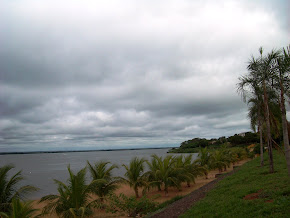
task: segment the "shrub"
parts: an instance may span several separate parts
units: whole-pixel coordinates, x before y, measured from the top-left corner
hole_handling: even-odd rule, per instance
[[[137,215],[141,216],[156,210],[158,204],[145,196],[141,197],[143,198],[138,199],[134,196],[128,197],[121,193],[121,194],[117,195],[113,193],[111,193],[108,198],[108,204],[105,211],[113,213],[120,212],[125,212],[127,213],[129,217],[136,217]]]

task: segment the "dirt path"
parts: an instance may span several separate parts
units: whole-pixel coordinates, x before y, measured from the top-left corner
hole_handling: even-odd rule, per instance
[[[205,197],[207,192],[214,188],[219,181],[226,177],[231,175],[237,171],[237,169],[234,170],[226,174],[221,175],[221,176],[205,185],[198,189],[194,191],[185,197],[173,203],[167,207],[162,211],[150,217],[151,218],[176,218],[187,211],[190,207],[194,205],[194,203],[200,200]]]

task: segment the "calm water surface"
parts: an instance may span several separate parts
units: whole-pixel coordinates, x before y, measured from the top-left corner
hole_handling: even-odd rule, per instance
[[[120,166],[124,164],[128,164],[133,157],[142,157],[149,159],[152,154],[156,154],[163,157],[167,155],[168,148],[164,149],[156,149],[134,150],[108,151],[81,152],[61,153],[51,153],[29,154],[22,154],[0,155],[0,166],[7,164],[13,164],[15,167],[14,173],[18,170],[22,170],[22,174],[25,178],[25,185],[28,184],[33,185],[41,189],[38,192],[34,193],[29,197],[32,199],[36,199],[48,194],[57,194],[57,187],[52,179],[56,179],[65,182],[69,176],[67,169],[68,164],[70,164],[72,170],[75,172],[86,166],[87,160],[93,163],[102,160],[110,161],[111,163],[119,165],[119,169],[115,169],[112,173],[116,176],[123,176],[125,172],[124,168]],[[87,173],[88,177],[89,173]]]

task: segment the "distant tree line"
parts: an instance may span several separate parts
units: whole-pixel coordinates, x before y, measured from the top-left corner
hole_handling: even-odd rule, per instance
[[[223,136],[223,137],[209,139],[201,138],[195,138],[185,141],[180,144],[180,148],[182,149],[193,148],[218,147],[221,145],[226,144],[234,146],[243,145],[247,145],[259,142],[259,138],[257,133],[247,132],[246,133],[240,134],[236,134],[233,136],[227,137]]]

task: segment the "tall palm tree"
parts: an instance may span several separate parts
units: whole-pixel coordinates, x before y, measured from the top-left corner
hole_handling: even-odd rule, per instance
[[[253,81],[252,87],[254,90],[251,97],[247,100],[248,106],[248,116],[250,119],[251,123],[251,127],[255,133],[256,131],[256,126],[258,126],[258,130],[260,138],[260,146],[261,166],[265,165],[264,164],[263,153],[263,136],[265,120],[264,105],[262,94],[260,91],[259,87],[257,86],[255,81]],[[279,107],[277,103],[277,97],[276,93],[270,90],[268,91],[269,107],[270,119],[271,129],[271,133],[276,136],[276,137],[280,135],[280,120],[281,114],[279,110]]]
[[[7,211],[11,208],[11,204],[13,199],[24,199],[26,195],[30,193],[38,190],[37,188],[29,185],[23,186],[19,188],[17,188],[18,184],[25,179],[22,175],[21,177],[21,171],[19,171],[15,174],[8,178],[8,174],[10,170],[14,168],[14,166],[12,165],[4,165],[4,166],[0,168],[0,211],[5,212],[9,212]]]
[[[269,83],[271,79],[272,74],[271,67],[272,61],[279,57],[279,51],[272,50],[270,53],[268,53],[266,57],[262,57],[263,50],[261,47],[260,52],[261,56],[259,65],[261,70],[258,71],[259,76],[261,79],[263,90],[264,101],[265,111],[265,117],[267,129],[267,139],[268,151],[269,159],[270,165],[269,163],[270,169],[270,173],[274,173],[273,153],[272,152],[272,143],[271,132],[270,119],[269,104],[267,90],[267,83]],[[249,70],[252,70],[251,65],[251,63],[248,67]]]
[[[33,201],[31,201],[21,202],[20,199],[16,198],[15,197],[12,201],[11,209],[9,212],[9,213],[0,212],[0,217],[2,216],[3,218],[7,217],[8,218],[26,218],[35,217],[33,218],[39,217],[39,215],[35,215],[36,212],[40,210],[38,209],[34,209],[32,205]]]
[[[290,176],[290,152],[289,139],[287,122],[286,113],[285,102],[285,98],[287,95],[289,99],[290,93],[290,61],[290,48],[289,46],[287,50],[284,48],[281,56],[277,58],[275,62],[274,63],[274,79],[276,83],[276,89],[280,91],[280,96],[279,100],[282,117],[283,139],[284,146],[288,172],[289,178]]]
[[[272,149],[271,125],[270,122],[269,99],[268,93],[271,81],[272,72],[271,69],[272,63],[279,55],[279,51],[272,50],[266,57],[263,57],[263,49],[262,46],[259,50],[260,54],[259,58],[252,57],[249,63],[247,68],[249,73],[247,76],[240,78],[240,83],[238,83],[238,91],[241,91],[242,95],[245,93],[245,87],[249,86],[252,91],[255,83],[263,92],[264,112],[266,126],[266,130],[267,142],[270,166],[270,173],[274,173],[274,167]]]
[[[92,200],[90,195],[93,191],[95,187],[95,183],[93,182],[87,185],[86,182],[86,168],[81,169],[80,171],[75,174],[71,171],[70,166],[68,166],[69,177],[68,181],[68,185],[58,180],[54,180],[58,187],[58,195],[48,195],[41,198],[40,202],[47,202],[47,205],[42,209],[42,214],[50,214],[54,212],[59,216],[64,218],[79,217],[84,217],[92,215],[92,207],[96,201]]]
[[[260,141],[260,158],[261,162],[260,163],[263,168],[264,164],[264,159],[263,155],[264,151],[263,138],[263,128],[262,128],[264,121],[264,116],[263,109],[264,103],[262,97],[262,93],[260,88],[258,85],[256,80],[254,79],[251,83],[252,89],[253,87],[252,95],[247,102],[249,106],[248,118],[249,116],[251,123],[251,127],[256,133],[256,126],[258,126],[259,137]],[[241,81],[240,86],[244,82],[241,78]],[[246,100],[245,97],[244,100]]]
[[[92,178],[96,183],[95,189],[93,191],[100,199],[101,203],[103,203],[104,199],[110,192],[115,191],[118,187],[119,180],[116,178],[112,176],[112,170],[113,170],[119,167],[118,166],[114,164],[109,167],[106,166],[111,163],[109,162],[102,161],[98,162],[93,166],[89,162],[87,162],[89,169]]]
[[[120,180],[125,183],[129,184],[129,186],[133,188],[135,193],[136,198],[139,198],[139,194],[138,189],[142,187],[146,186],[146,175],[144,172],[145,168],[144,163],[147,161],[143,158],[139,159],[137,156],[130,161],[129,165],[122,164],[124,165],[121,165],[125,168],[126,172],[124,176],[125,176],[125,178],[121,177],[119,177]]]

